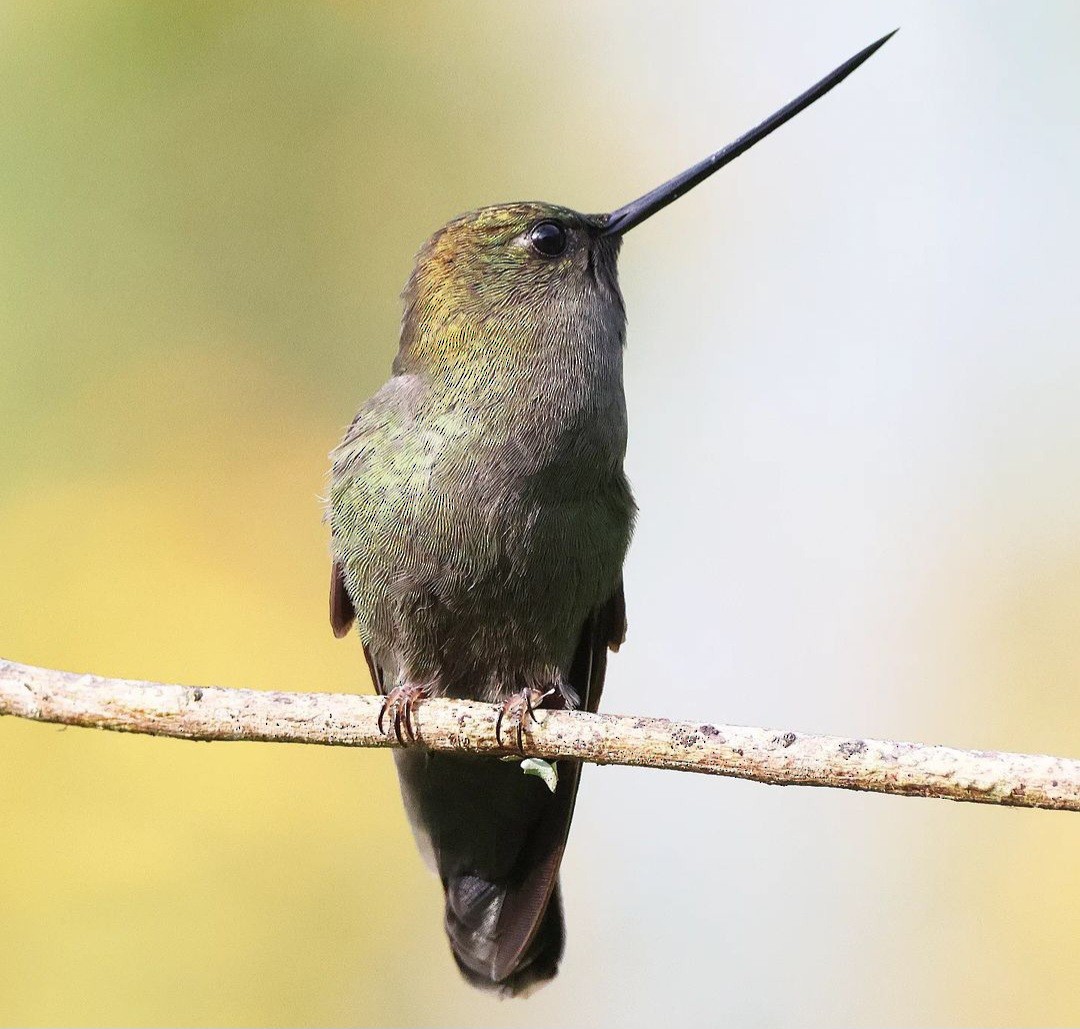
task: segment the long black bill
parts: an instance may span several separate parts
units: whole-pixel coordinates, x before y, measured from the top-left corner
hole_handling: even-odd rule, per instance
[[[757,126],[726,146],[665,183],[608,215],[603,230],[604,235],[623,234],[677,199],[771,133],[835,87],[871,56],[899,30],[894,30],[855,55],[808,90]]]

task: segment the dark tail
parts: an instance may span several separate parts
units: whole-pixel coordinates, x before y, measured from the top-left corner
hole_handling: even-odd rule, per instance
[[[555,976],[563,950],[564,935],[558,875],[578,786],[580,766],[571,762],[558,763],[559,783],[553,794],[541,779],[523,774],[519,762],[406,749],[395,751],[403,798],[422,851],[428,852],[445,888],[445,928],[456,961],[468,983],[512,997],[525,994]]]
[[[579,762],[559,761],[558,784],[553,794],[542,780],[524,774],[518,762],[405,748],[394,751],[402,793],[416,839],[439,874],[445,890],[445,927],[455,960],[464,978],[473,986],[509,996],[524,996],[556,975],[564,946],[564,928],[558,873],[571,822],[581,771]],[[588,710],[596,711],[603,683],[607,649],[621,643],[626,626],[621,584],[609,601],[586,621],[567,681]]]
[[[471,876],[462,876],[446,884],[445,925],[454,958],[464,978],[475,987],[496,992],[505,997],[526,996],[556,976],[564,945],[564,926],[560,893],[557,882],[535,934],[511,971],[502,979],[493,978],[499,943],[490,928],[499,924],[499,915],[506,898],[505,888]]]

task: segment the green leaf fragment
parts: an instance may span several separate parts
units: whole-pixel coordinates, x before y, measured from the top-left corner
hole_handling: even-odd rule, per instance
[[[526,775],[533,775],[541,778],[551,792],[555,793],[558,782],[558,773],[555,764],[542,759],[529,757],[521,761],[521,767]]]

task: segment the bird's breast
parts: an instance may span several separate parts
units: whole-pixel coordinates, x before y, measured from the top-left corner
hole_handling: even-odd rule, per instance
[[[472,366],[466,379],[416,377],[388,388],[362,412],[338,454],[332,498],[334,540],[364,637],[375,653],[393,653],[416,675],[456,690],[455,684],[484,682],[489,693],[521,678],[533,681],[570,661],[587,614],[608,599],[619,581],[635,510],[622,469],[627,423],[619,366],[592,363],[554,374],[537,367],[484,377]]]

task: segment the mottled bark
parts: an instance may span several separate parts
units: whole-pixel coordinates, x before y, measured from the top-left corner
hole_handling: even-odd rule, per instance
[[[777,785],[808,785],[1024,807],[1080,810],[1080,760],[993,751],[971,751],[930,745],[621,715],[574,712],[539,712],[537,723],[526,725],[523,756],[578,759],[599,764],[632,765],[737,777]],[[235,740],[369,747],[398,745],[377,728],[381,698],[348,694],[267,692],[254,690],[182,686],[74,674],[0,661],[0,713],[38,721],[203,741]],[[508,755],[495,741],[496,706],[473,702],[428,699],[417,706],[414,721],[424,745],[434,750]]]

